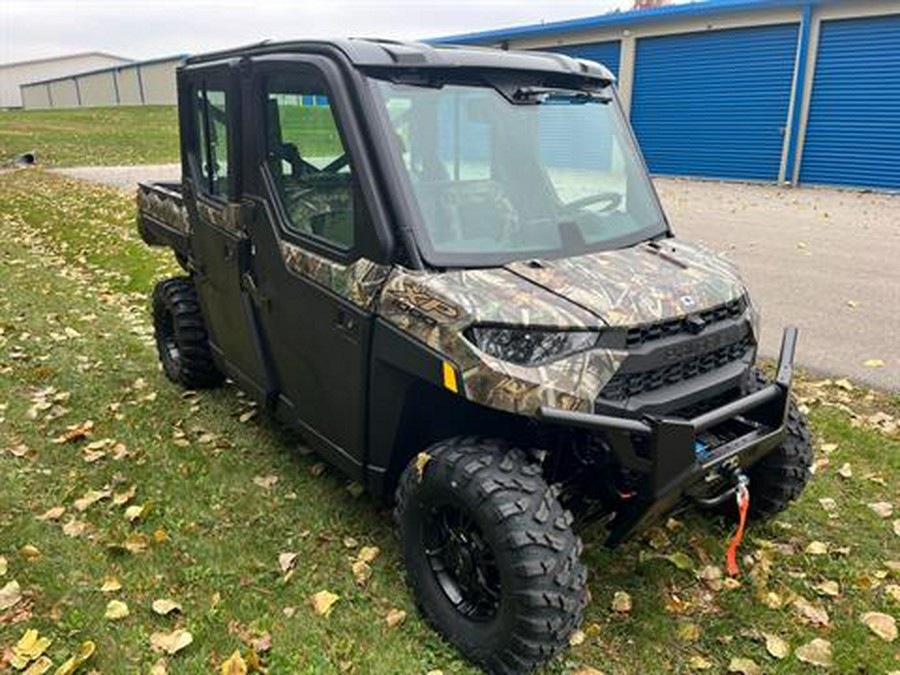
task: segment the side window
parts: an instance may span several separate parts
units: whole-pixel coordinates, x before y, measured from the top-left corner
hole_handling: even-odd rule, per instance
[[[206,193],[228,199],[228,121],[226,103],[226,93],[222,90],[203,87],[197,87],[196,96],[198,154],[203,188]]]
[[[288,229],[295,234],[320,238],[341,249],[351,249],[354,243],[354,190],[352,165],[340,135],[328,95],[323,83],[317,82],[309,76],[279,75],[268,79],[265,87],[267,162],[275,181],[288,221]]]

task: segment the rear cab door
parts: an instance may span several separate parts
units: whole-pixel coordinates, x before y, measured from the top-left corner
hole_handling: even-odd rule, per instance
[[[317,450],[351,476],[361,480],[366,451],[368,368],[376,299],[390,271],[389,238],[385,224],[371,215],[381,211],[369,162],[353,107],[352,94],[337,63],[324,55],[293,55],[254,57],[244,81],[246,199],[255,204],[253,222],[247,228],[252,240],[254,280],[259,290],[261,324],[278,382],[280,414],[308,433]]]
[[[214,353],[226,373],[250,391],[261,391],[263,381],[262,365],[253,341],[252,323],[248,321],[247,303],[241,288],[241,250],[247,244],[240,217],[240,98],[234,64],[219,63],[189,67],[179,72],[179,100],[184,198],[191,224],[189,237],[193,278],[197,288]]]

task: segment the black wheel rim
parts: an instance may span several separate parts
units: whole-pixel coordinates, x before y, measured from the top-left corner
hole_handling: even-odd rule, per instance
[[[163,310],[159,316],[158,327],[158,335],[161,348],[164,358],[168,360],[172,367],[177,368],[180,362],[180,351],[177,344],[175,332],[174,318],[171,311]]]
[[[496,615],[500,605],[501,591],[500,577],[495,557],[481,530],[471,517],[455,506],[445,505],[431,509],[425,524],[426,556],[436,581],[452,605],[467,618],[478,621],[488,621]]]

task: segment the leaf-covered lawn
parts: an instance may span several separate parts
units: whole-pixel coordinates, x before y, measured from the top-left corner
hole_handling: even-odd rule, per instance
[[[83,673],[207,673],[265,666],[273,673],[460,673],[473,672],[418,617],[403,584],[400,561],[386,512],[304,448],[301,441],[262,418],[234,388],[199,394],[183,393],[164,379],[156,364],[147,312],[148,292],[154,280],[177,272],[169,254],[145,248],[135,233],[132,196],[34,171],[0,175],[0,507],[0,672],[18,662],[52,661],[54,670],[71,657]],[[735,582],[721,577],[728,527],[696,514],[680,515],[639,541],[612,552],[602,549],[597,530],[584,532],[592,601],[573,647],[547,669],[552,673],[654,673],[723,672],[808,673],[831,661],[833,672],[885,673],[900,670],[894,620],[900,615],[899,400],[833,380],[802,383],[798,390],[813,419],[817,450],[817,474],[801,502],[771,525],[751,527],[742,550],[744,574]]]
[[[55,110],[0,111],[0,165],[23,152],[36,151],[38,162],[47,166],[126,165],[140,164],[173,163],[179,160],[177,109],[173,106],[126,106],[120,107],[82,108]]]

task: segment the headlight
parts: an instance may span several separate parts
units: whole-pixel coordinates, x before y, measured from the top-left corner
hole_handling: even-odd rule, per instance
[[[571,331],[528,329],[516,327],[490,326],[473,326],[465,331],[466,337],[481,350],[492,356],[502,360],[520,365],[535,366],[591,348],[597,343],[600,333],[593,331]]]

